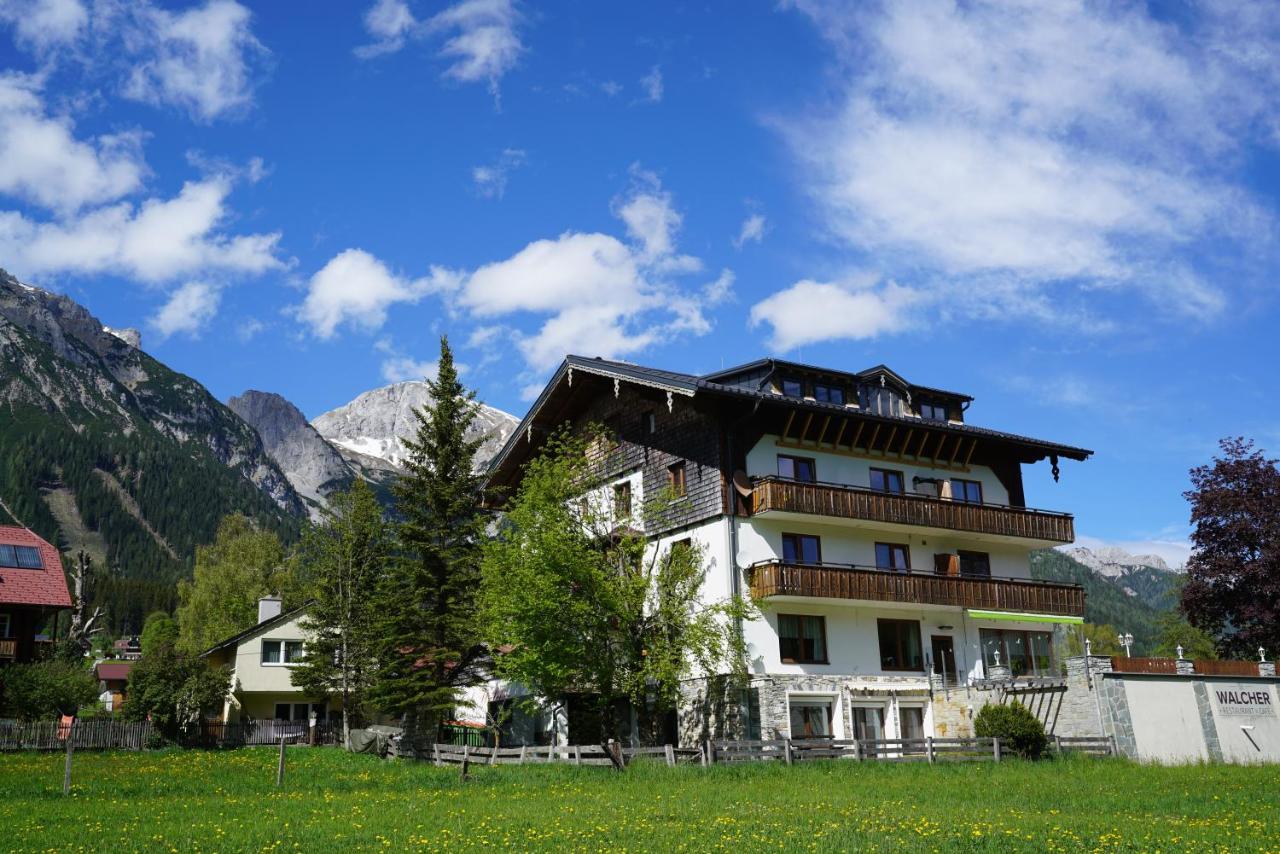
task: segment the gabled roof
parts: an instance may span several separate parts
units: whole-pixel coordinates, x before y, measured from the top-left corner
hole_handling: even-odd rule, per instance
[[[962,401],[974,400],[971,395],[911,383],[883,363],[861,371],[852,372],[787,360],[766,357],[755,361],[705,374],[696,378],[704,382],[719,383],[734,376],[755,371],[762,368],[789,370],[848,377],[852,380],[869,381],[882,373],[905,389],[952,398]]]
[[[0,567],[0,605],[28,605],[61,608],[68,608],[72,605],[59,553],[55,547],[26,528],[8,525],[0,525],[0,545],[36,547],[41,555],[42,569]]]
[[[312,602],[307,602],[300,606],[258,623],[216,644],[200,654],[206,656],[223,649],[235,646],[258,633],[287,622],[301,614],[310,606]]]
[[[132,668],[134,662],[101,662],[96,665],[95,669],[97,678],[104,681],[125,680],[127,679]]]

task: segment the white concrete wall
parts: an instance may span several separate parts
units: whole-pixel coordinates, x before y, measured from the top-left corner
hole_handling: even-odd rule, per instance
[[[305,641],[306,635],[299,624],[302,614],[293,619],[258,631],[239,643],[235,652],[233,677],[238,681],[240,690],[246,692],[264,692],[287,693],[295,691],[291,679],[292,666],[285,664],[263,664],[261,659],[263,640],[296,641]]]
[[[1224,761],[1241,763],[1280,762],[1280,690],[1275,683],[1205,680],[1216,733]],[[1219,699],[1222,692],[1247,693],[1254,695],[1249,703],[1232,702],[1229,695]],[[1258,702],[1264,698],[1255,695],[1265,694],[1265,702]]]
[[[766,434],[747,454],[747,474],[758,477],[778,474],[777,456],[781,454],[815,459],[817,481],[861,487],[870,487],[870,469],[874,467],[902,472],[904,476],[904,488],[906,492],[914,492],[912,477],[949,479],[955,477],[982,482],[984,501],[988,503],[1008,504],[1008,491],[990,469],[982,466],[972,466],[969,472],[961,473],[906,461],[886,460],[882,461],[828,452],[819,449],[778,447],[779,436]],[[921,489],[928,488],[922,483]]]
[[[1209,758],[1192,682],[1186,679],[1152,680],[1134,680],[1125,681],[1125,689],[1138,751],[1141,758],[1164,763],[1179,763],[1203,761]]]

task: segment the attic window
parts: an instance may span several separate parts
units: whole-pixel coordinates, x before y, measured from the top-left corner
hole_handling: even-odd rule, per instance
[[[0,567],[34,569],[44,569],[38,548],[28,546],[0,544]]]
[[[803,384],[801,380],[793,378],[783,378],[781,382],[782,394],[786,396],[799,398],[803,396]]]
[[[839,405],[844,405],[845,400],[844,389],[841,387],[819,383],[815,383],[814,388],[814,397],[816,401],[832,403]]]
[[[943,421],[949,420],[946,404],[922,401],[919,406],[919,411],[920,417],[926,420]]]

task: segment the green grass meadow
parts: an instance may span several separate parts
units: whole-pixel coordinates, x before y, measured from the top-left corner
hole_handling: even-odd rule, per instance
[[[1112,850],[1280,851],[1280,769],[1276,767],[1197,766],[1165,768],[1109,759],[929,765],[827,761],[787,767],[773,762],[704,768],[637,764],[620,774],[607,768],[556,766],[473,767],[471,779],[461,782],[457,768],[379,759],[325,748],[290,748],[284,788],[275,788],[276,750],[266,748],[221,752],[187,751],[80,753],[74,757],[73,794],[62,796],[62,754],[0,754],[0,848],[16,851],[135,850],[202,851],[389,849],[463,850],[496,847],[530,850],[880,850],[1057,851]]]

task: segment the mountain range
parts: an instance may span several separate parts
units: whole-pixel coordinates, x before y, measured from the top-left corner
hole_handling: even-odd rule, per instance
[[[196,546],[211,541],[223,515],[240,511],[288,541],[296,538],[308,516],[316,518],[328,495],[360,476],[385,496],[404,459],[404,441],[414,429],[413,409],[426,401],[426,383],[410,382],[374,390],[310,423],[298,409],[278,394],[251,390],[223,404],[196,380],[172,370],[146,353],[137,330],[108,328],[73,299],[25,284],[0,269],[0,522],[25,524],[66,551],[86,550],[100,569],[95,598],[107,606],[115,630],[137,629],[150,610],[173,607],[176,581],[190,575]],[[491,407],[481,407],[472,433],[483,441],[477,464],[484,465],[515,427],[516,418]]]

